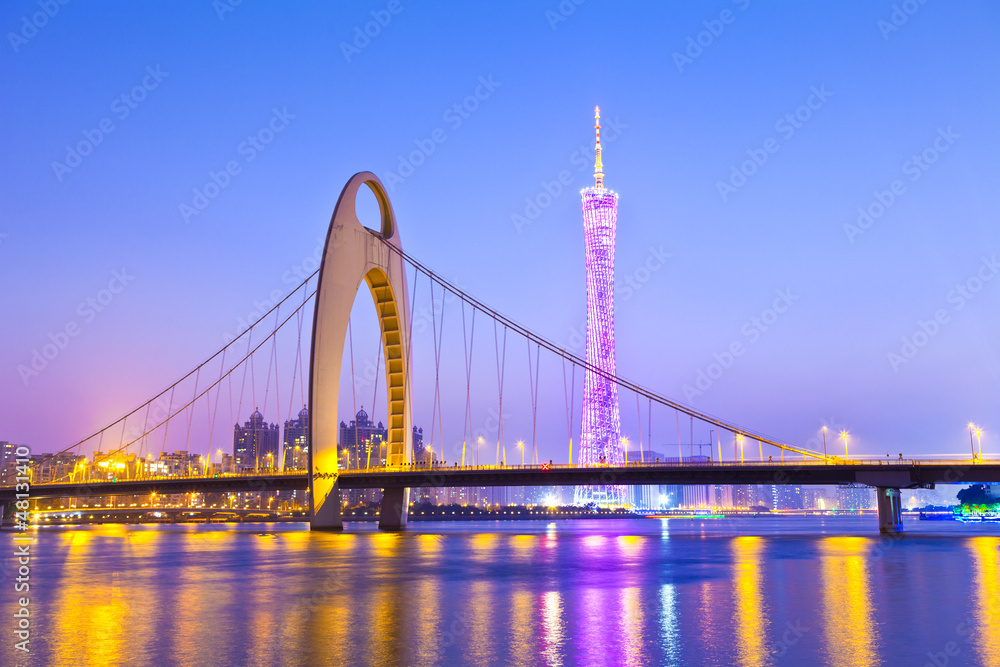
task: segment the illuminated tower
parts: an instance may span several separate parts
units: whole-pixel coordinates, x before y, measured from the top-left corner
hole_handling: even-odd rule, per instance
[[[604,188],[598,106],[595,110],[596,139],[595,187],[581,190],[586,252],[587,288],[587,345],[586,358],[590,368],[585,372],[579,464],[586,466],[624,465],[624,448],[621,440],[617,384],[611,379],[616,373],[614,334],[614,257],[618,194]],[[621,485],[591,485],[576,487],[575,504],[596,503],[603,506],[622,506],[625,502],[625,487]]]

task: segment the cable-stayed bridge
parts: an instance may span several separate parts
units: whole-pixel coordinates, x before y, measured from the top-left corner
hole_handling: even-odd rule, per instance
[[[985,459],[972,447],[971,457],[945,460],[852,459],[843,433],[844,456],[797,446],[690,407],[602,369],[489,307],[404,252],[388,196],[376,175],[364,171],[349,179],[336,205],[318,269],[232,341],[167,388],[106,427],[44,460],[21,459],[14,485],[0,487],[5,513],[23,523],[31,500],[65,497],[190,494],[306,490],[312,529],[341,529],[342,491],[381,488],[380,528],[397,529],[406,525],[410,488],[682,484],[863,484],[877,488],[880,531],[901,531],[900,488],[929,488],[938,483],[1000,482],[1000,462]],[[622,442],[626,460],[577,466],[573,442],[578,442],[577,388],[585,372],[616,384],[623,415],[635,404],[634,443]],[[369,293],[375,310],[377,353],[359,363],[354,352],[371,340],[355,340],[352,312],[359,291]],[[364,228],[355,210],[358,191],[370,187],[380,207],[379,230]],[[676,426],[677,457],[653,451],[653,430]],[[695,425],[709,432],[710,456],[693,457]],[[267,412],[285,414],[285,452],[278,450],[278,426],[263,419]],[[682,414],[691,428],[686,462],[681,437]],[[347,404],[358,418],[348,427],[337,416]],[[488,418],[477,427],[474,415],[488,405]],[[236,420],[252,407],[255,412],[242,429]],[[181,460],[165,455],[171,450],[190,453]],[[415,405],[426,428],[414,427]],[[542,401],[556,395],[557,410]]]

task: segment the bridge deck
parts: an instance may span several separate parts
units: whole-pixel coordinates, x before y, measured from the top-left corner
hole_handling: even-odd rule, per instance
[[[919,488],[944,483],[1000,483],[1000,462],[959,460],[949,461],[891,461],[873,460],[830,463],[821,462],[711,463],[688,464],[666,463],[636,463],[618,467],[584,467],[563,465],[415,467],[340,471],[338,475],[341,489],[420,487],[535,486],[597,484],[777,484],[822,485],[855,483],[900,488]],[[218,477],[171,477],[135,480],[41,483],[30,485],[30,498],[79,497],[92,496],[201,493],[243,493],[263,491],[307,489],[309,480],[305,472],[274,472],[254,475],[222,475]],[[15,486],[0,487],[0,503],[16,499]]]

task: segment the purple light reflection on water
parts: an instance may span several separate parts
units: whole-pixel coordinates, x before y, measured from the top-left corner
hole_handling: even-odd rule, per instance
[[[906,534],[892,539],[877,536],[874,516],[657,520],[610,520],[413,523],[404,533],[382,534],[371,524],[349,524],[341,534],[308,533],[303,524],[253,525],[106,526],[38,530],[32,566],[32,653],[28,661],[16,661],[10,642],[0,648],[1,664],[54,665],[76,664],[141,665],[210,664],[308,665],[321,664],[821,664],[926,664],[929,654],[958,649],[949,664],[989,664],[1000,652],[1000,539],[996,527],[907,521]],[[10,586],[0,597],[0,614],[11,614],[16,602]]]

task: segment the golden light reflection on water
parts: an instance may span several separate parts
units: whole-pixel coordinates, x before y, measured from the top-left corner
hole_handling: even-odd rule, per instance
[[[528,561],[532,560],[537,551],[537,547],[539,538],[535,535],[513,535],[511,538],[511,544],[513,548],[514,558],[518,561]]]
[[[368,646],[372,660],[375,664],[386,665],[404,664],[403,644],[399,639],[406,607],[412,601],[403,597],[399,578],[391,576],[379,576],[368,598],[364,603],[366,634],[361,640],[362,645]]]
[[[732,539],[735,618],[735,627],[737,647],[740,664],[755,667],[771,663],[766,641],[769,629],[766,607],[763,602],[762,575],[765,565],[762,558],[764,543],[762,538],[755,536],[743,536]]]
[[[629,587],[621,590],[620,634],[625,654],[625,665],[640,665],[645,663],[645,647],[644,616],[642,602],[642,590],[638,587]]]
[[[126,660],[128,655],[142,654],[154,639],[150,615],[154,612],[144,602],[142,579],[134,572],[112,571],[95,575],[90,571],[99,541],[110,535],[115,546],[131,552],[128,537],[135,537],[139,545],[152,542],[135,533],[130,535],[118,526],[116,530],[102,531],[100,535],[90,530],[74,530],[61,537],[66,556],[61,571],[57,595],[52,606],[52,664],[81,665],[102,665]]]
[[[565,640],[565,634],[562,599],[559,591],[548,591],[541,596],[542,619],[544,632],[543,654],[546,664],[556,666],[562,665],[562,653]]]
[[[510,633],[511,653],[516,665],[530,665],[537,646],[535,632],[536,624],[533,616],[534,604],[534,595],[527,589],[520,588],[512,592],[511,597]]]
[[[976,627],[972,635],[977,653],[983,665],[990,667],[1000,667],[1000,537],[986,536],[978,536],[970,539],[967,545],[972,554],[975,568],[975,587],[973,598],[976,621]]]
[[[414,595],[406,601],[409,612],[409,635],[414,638],[414,653],[421,664],[433,664],[439,660],[438,646],[442,631],[446,629],[452,619],[442,619],[441,604],[441,584],[438,578],[425,577],[416,582]]]
[[[380,558],[391,558],[396,552],[401,535],[395,532],[379,532],[377,533],[372,533],[368,536],[374,555]]]
[[[490,664],[496,662],[494,616],[493,583],[485,580],[475,580],[469,586],[469,605],[467,615],[462,618],[463,624],[456,627],[468,628],[469,637],[455,635],[451,640],[461,642],[463,646],[464,662],[468,664]]]
[[[866,561],[871,543],[871,539],[859,537],[827,537],[820,542],[824,616],[823,630],[825,647],[829,664],[846,667],[863,667],[880,663],[877,656],[879,637],[873,614],[869,578]]]
[[[483,533],[471,536],[472,558],[476,560],[489,561],[493,559],[493,552],[497,549],[499,542],[499,536],[495,534]]]
[[[418,547],[422,554],[432,556],[440,551],[442,547],[442,539],[440,535],[426,534],[416,535]]]
[[[643,537],[630,535],[626,535],[616,537],[616,542],[620,552],[630,561],[638,560],[644,551],[646,539]]]

